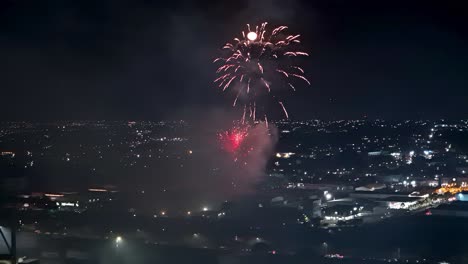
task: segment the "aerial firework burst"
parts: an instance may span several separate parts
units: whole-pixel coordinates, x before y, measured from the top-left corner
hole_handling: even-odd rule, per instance
[[[235,125],[234,127],[226,131],[222,132],[218,134],[218,138],[222,145],[225,150],[237,156],[237,153],[241,152],[240,150],[244,148],[244,142],[247,137],[249,133],[250,126],[246,125]]]
[[[300,35],[289,35],[284,33],[288,27],[282,26],[274,28],[271,32],[267,30],[267,23],[265,22],[253,29],[247,23],[247,31],[242,31],[242,37],[238,38],[234,38],[234,42],[225,44],[223,48],[225,54],[215,59],[213,63],[222,63],[216,72],[219,76],[213,81],[224,91],[230,88],[235,90],[236,97],[233,101],[233,106],[237,105],[238,101],[242,101],[243,107],[242,124],[248,119],[255,122],[258,116],[262,116],[267,123],[266,113],[257,113],[257,98],[264,94],[274,97],[283,111],[286,118],[289,118],[286,108],[283,102],[277,97],[273,91],[275,87],[286,86],[295,91],[294,83],[299,80],[310,85],[309,81],[304,75],[304,70],[295,64],[297,57],[307,56],[309,54],[296,49],[300,42]]]

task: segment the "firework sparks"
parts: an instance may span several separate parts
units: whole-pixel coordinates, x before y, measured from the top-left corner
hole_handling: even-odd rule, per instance
[[[275,138],[275,126],[270,124],[266,115],[265,114],[264,119],[256,124],[243,123],[237,122],[230,128],[217,134],[221,148],[225,151],[232,157],[234,162],[238,162],[242,165],[247,165],[253,159],[258,158],[262,151],[262,148],[269,146]]]
[[[300,42],[300,35],[289,35],[285,33],[288,28],[287,26],[279,26],[270,31],[268,30],[266,21],[259,26],[252,27],[247,23],[247,31],[242,31],[241,37],[237,38],[231,43],[226,43],[223,47],[224,52],[223,56],[215,59],[213,63],[221,63],[220,67],[215,71],[219,76],[213,81],[224,91],[232,87],[237,90],[233,106],[243,103],[244,107],[242,122],[245,122],[246,116],[246,109],[248,108],[250,112],[249,118],[255,122],[256,113],[256,98],[265,93],[265,87],[267,93],[273,98],[278,98],[273,95],[274,91],[281,87],[275,84],[286,84],[294,91],[296,90],[294,84],[298,78],[310,85],[309,81],[304,75],[304,70],[300,67],[295,65],[297,57],[309,56],[308,53],[298,50],[298,45]],[[278,101],[287,119],[289,117],[283,102]],[[277,81],[279,78],[287,80],[285,82]]]
[[[222,144],[224,149],[228,151],[229,152],[234,153],[238,152],[242,145],[242,144],[247,136],[248,136],[249,126],[241,125],[243,126],[235,126],[229,130],[222,132],[218,134],[218,138]]]

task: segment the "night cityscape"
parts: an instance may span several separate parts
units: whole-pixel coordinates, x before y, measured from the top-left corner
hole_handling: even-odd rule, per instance
[[[52,1],[8,0],[0,3],[0,51],[2,58],[0,140],[0,263],[234,263],[295,263],[352,264],[415,263],[440,264],[468,263],[468,124],[466,58],[468,8],[460,4],[357,1],[310,1],[242,0],[237,2],[145,1]]]

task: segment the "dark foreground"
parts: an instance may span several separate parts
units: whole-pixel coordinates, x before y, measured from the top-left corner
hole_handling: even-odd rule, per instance
[[[366,225],[355,228],[307,232],[305,236],[316,236],[312,241],[323,241],[297,251],[292,254],[281,250],[249,251],[244,252],[222,247],[190,247],[177,245],[146,243],[141,240],[137,241],[127,240],[117,246],[112,239],[82,239],[69,237],[61,238],[51,235],[22,232],[18,233],[18,256],[40,257],[42,263],[221,263],[336,263],[437,263],[445,261],[449,263],[468,263],[468,240],[464,239],[468,236],[468,219],[460,218],[417,215],[400,217],[374,224]],[[301,234],[296,234],[298,240],[305,241]],[[289,241],[280,241],[287,244]]]

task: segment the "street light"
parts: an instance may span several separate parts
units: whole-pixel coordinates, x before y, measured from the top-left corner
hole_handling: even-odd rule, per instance
[[[122,237],[121,236],[117,236],[115,239],[115,246],[118,247],[119,247],[119,246],[123,241]]]

